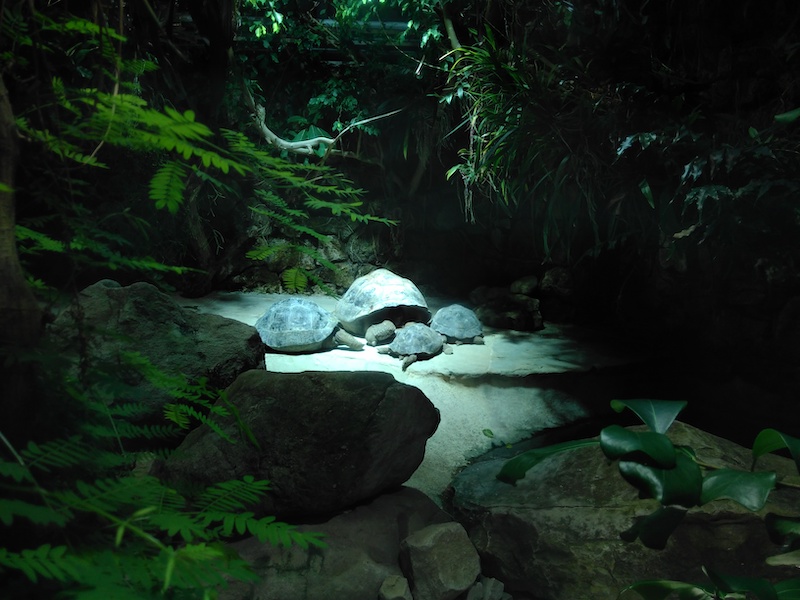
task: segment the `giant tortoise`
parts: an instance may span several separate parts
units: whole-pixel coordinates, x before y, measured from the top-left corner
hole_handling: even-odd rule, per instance
[[[276,351],[287,353],[301,353],[333,348],[344,344],[354,350],[363,350],[363,343],[341,329],[335,317],[316,303],[305,298],[293,297],[276,302],[256,321],[255,326],[264,344]]]
[[[390,345],[377,349],[380,354],[389,354],[398,358],[402,359],[402,370],[404,371],[412,364],[418,360],[430,358],[444,351],[449,354],[451,350],[446,344],[443,336],[426,325],[421,323],[409,323],[397,331]]]
[[[448,342],[459,344],[463,343],[484,344],[482,325],[474,311],[459,304],[452,304],[439,309],[434,315],[430,327],[447,338]]]
[[[356,336],[364,337],[369,326],[388,320],[398,327],[408,322],[417,322],[428,323],[431,315],[426,301],[423,295],[413,282],[386,269],[380,268],[356,279],[338,302],[334,311],[334,315],[345,329]]]

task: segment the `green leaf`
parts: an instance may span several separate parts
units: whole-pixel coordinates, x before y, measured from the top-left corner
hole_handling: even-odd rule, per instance
[[[630,529],[620,534],[621,539],[627,542],[632,542],[639,538],[646,547],[659,550],[664,549],[669,538],[681,522],[688,510],[673,506],[667,506],[658,509],[649,515],[638,519]]]
[[[687,401],[679,401],[644,399],[633,399],[631,400],[611,400],[611,407],[617,412],[622,412],[626,407],[631,410],[652,430],[658,433],[665,433],[672,424],[677,416],[685,407]]]
[[[628,592],[635,592],[645,600],[663,600],[676,594],[679,600],[714,600],[713,590],[693,584],[669,580],[649,580],[636,582],[622,589],[618,597],[618,600],[622,599],[624,595],[629,596]]]
[[[768,557],[765,562],[771,566],[791,566],[796,567],[800,566],[800,549]]]
[[[778,114],[774,116],[774,121],[781,123],[791,123],[800,118],[800,108],[797,108],[790,111]]]
[[[775,472],[749,472],[732,469],[718,469],[707,475],[703,480],[702,489],[701,504],[705,504],[714,500],[725,498],[733,500],[752,511],[758,511],[765,505],[769,493],[775,487],[776,477]]]
[[[766,528],[771,541],[776,544],[784,544],[787,540],[800,537],[800,517],[789,517],[778,515],[774,513],[768,513],[764,518]]]
[[[795,463],[798,472],[800,472],[800,440],[774,429],[769,428],[761,431],[757,436],[753,444],[752,452],[753,456],[753,467],[758,458],[763,455],[784,448],[788,449]]]
[[[514,485],[518,480],[524,478],[527,472],[532,468],[547,458],[554,455],[564,452],[598,444],[598,441],[593,439],[582,439],[569,441],[542,448],[538,448],[527,451],[509,460],[505,463],[496,477],[501,481]]]
[[[639,490],[641,497],[651,497],[666,505],[679,505],[685,507],[698,506],[700,502],[703,484],[703,479],[701,469],[693,460],[683,453],[679,453],[676,457],[676,464],[674,468],[666,469],[648,466],[637,462],[629,461],[620,461],[619,467],[620,472],[625,479]]]
[[[639,432],[624,428],[618,425],[612,425],[603,429],[600,434],[600,446],[606,456],[611,460],[624,459],[633,459],[634,457],[651,458],[657,466],[664,468],[671,468],[675,466],[676,458],[676,450],[670,439],[664,434],[651,431]]]
[[[778,600],[779,598],[776,590],[767,580],[760,578],[756,578],[727,575],[723,575],[705,567],[703,569],[709,578],[720,591],[728,593],[741,592],[752,592],[760,600]]]
[[[774,586],[780,600],[800,600],[800,579],[792,579],[776,582]]]
[[[646,178],[639,183],[640,190],[651,208],[655,208],[655,204],[653,195],[652,190]]]

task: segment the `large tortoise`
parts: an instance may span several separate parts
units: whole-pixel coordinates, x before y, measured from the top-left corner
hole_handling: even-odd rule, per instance
[[[301,353],[333,348],[344,344],[354,350],[363,350],[363,343],[341,329],[335,317],[316,303],[305,298],[293,297],[276,302],[256,321],[255,326],[264,344],[276,351],[287,353]]]
[[[442,352],[450,353],[450,349],[446,344],[443,336],[426,325],[421,323],[410,323],[396,331],[396,335],[389,345],[377,350],[382,354],[388,354],[402,359],[402,370],[404,371],[412,364],[418,360],[430,358]]]
[[[356,336],[364,337],[369,326],[389,320],[398,328],[408,322],[429,322],[431,315],[425,298],[413,282],[386,269],[377,269],[356,279],[336,305],[334,315],[345,329]]]
[[[453,304],[439,309],[435,314],[431,322],[430,327],[447,338],[448,342],[459,344],[463,343],[484,344],[482,325],[474,311],[459,304]]]

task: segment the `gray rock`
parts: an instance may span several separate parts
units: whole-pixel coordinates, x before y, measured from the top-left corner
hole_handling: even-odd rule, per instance
[[[287,518],[327,515],[353,506],[403,484],[422,462],[427,439],[433,434],[439,423],[439,412],[419,389],[398,382],[389,374],[377,372],[309,372],[290,374],[249,371],[240,376],[227,391],[227,402],[236,408],[238,415],[218,420],[222,430],[240,442],[232,446],[205,424],[194,430],[160,468],[163,475],[178,483],[203,485],[251,475],[272,481],[271,491],[260,508],[260,512]],[[257,440],[257,448],[242,434],[239,419]]]
[[[489,302],[498,301],[503,299],[509,295],[509,290],[504,287],[497,287],[479,286],[471,291],[469,295],[470,302],[474,305],[480,305]]]
[[[800,514],[800,492],[783,488],[772,493],[766,508],[757,515],[730,501],[719,501],[691,510],[662,551],[650,550],[638,543],[621,542],[619,534],[629,528],[636,517],[651,513],[659,505],[653,500],[639,500],[636,490],[621,478],[616,463],[610,463],[596,446],[549,457],[528,472],[514,487],[495,479],[505,459],[481,460],[463,470],[454,480],[453,509],[482,558],[484,574],[500,579],[513,596],[528,594],[544,600],[573,600],[577,598],[614,598],[622,587],[639,580],[658,578],[705,582],[701,569],[702,564],[724,573],[746,576],[793,577],[791,570],[765,566],[764,558],[780,551],[768,539],[762,518],[767,511],[794,517]],[[674,423],[669,433],[674,443],[693,447],[702,463],[746,469],[751,465],[748,449],[681,423]],[[796,472],[790,460],[767,455],[759,460],[759,467],[789,474]]]
[[[423,493],[410,488],[401,488],[322,523],[298,526],[299,530],[323,533],[327,548],[275,547],[253,538],[234,543],[233,547],[261,576],[261,581],[253,584],[236,583],[220,593],[220,600],[357,600],[375,600],[385,594],[386,600],[410,600],[412,596],[396,595],[409,588],[398,563],[401,541],[410,534],[435,523],[449,522],[451,518]]]
[[[429,526],[409,535],[403,542],[401,548],[401,561],[407,578],[411,581],[414,600],[453,600],[471,587],[480,573],[480,559],[462,526],[457,523],[442,523]]]
[[[183,373],[191,382],[206,378],[211,387],[226,388],[243,372],[263,364],[263,346],[254,328],[238,321],[211,314],[203,314],[182,308],[173,299],[150,284],[142,282],[123,287],[111,280],[104,280],[84,289],[73,304],[62,312],[49,327],[48,334],[53,343],[67,356],[77,361],[83,352],[85,359],[84,366],[113,368],[117,377],[129,386],[129,391],[118,395],[117,400],[137,400],[152,407],[153,412],[160,414],[163,405],[174,400],[169,390],[161,389],[150,383],[138,368],[131,366],[128,353],[138,353],[164,373],[173,377]]]
[[[405,577],[394,575],[390,575],[383,583],[379,591],[378,600],[414,600],[411,593],[408,581]]]
[[[545,272],[540,283],[540,290],[543,294],[557,297],[561,299],[568,300],[572,299],[574,295],[574,281],[572,273],[567,267],[553,267]]]
[[[532,297],[535,295],[539,287],[539,278],[535,275],[529,275],[520,278],[511,283],[509,290],[513,294],[520,294]]]
[[[511,596],[504,592],[504,584],[496,579],[488,577],[481,577],[469,590],[467,594],[466,600],[511,600]]]
[[[507,329],[519,331],[536,331],[543,328],[543,319],[539,307],[539,300],[519,294],[513,295],[509,294],[501,300],[488,302],[477,307],[475,311],[481,322],[487,326],[502,329]]]

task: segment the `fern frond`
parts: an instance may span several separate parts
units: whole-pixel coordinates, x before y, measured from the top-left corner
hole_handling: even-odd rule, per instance
[[[90,582],[86,582],[79,591],[74,592],[71,596],[75,600],[146,600],[159,598],[154,594],[147,594],[145,590],[134,588],[128,579],[122,578],[116,581],[99,581],[95,582],[96,577],[92,577]]]
[[[198,411],[188,404],[180,403],[170,403],[164,406],[164,417],[182,429],[188,429],[191,423],[191,418],[207,426],[215,432],[219,437],[232,444],[236,444],[236,440],[232,438],[212,419],[205,414]],[[216,412],[227,411],[223,406],[215,406]]]
[[[153,407],[144,403],[129,401],[118,402],[102,407],[103,414],[107,414],[116,419],[137,420],[152,414]]]
[[[322,540],[323,534],[298,531],[296,526],[279,521],[273,516],[257,518],[249,512],[235,514],[227,513],[204,513],[207,523],[221,522],[219,533],[226,538],[235,534],[242,535],[249,534],[258,538],[261,543],[268,543],[277,546],[289,547],[295,544],[305,549],[311,546],[326,547],[326,543]]]
[[[79,580],[81,571],[85,566],[85,562],[69,552],[66,546],[58,546],[54,547],[49,544],[44,544],[34,549],[25,549],[19,553],[11,552],[4,548],[0,547],[0,565],[7,568],[22,571],[26,577],[34,583],[38,582],[40,577],[46,579],[54,579],[60,581]]]
[[[254,193],[264,202],[278,209],[287,216],[297,219],[308,219],[308,213],[298,209],[292,209],[286,201],[275,193],[274,191],[262,189],[256,189]]]
[[[142,425],[131,423],[123,420],[115,422],[113,431],[100,424],[87,424],[85,428],[87,432],[98,437],[112,438],[156,440],[161,439],[167,439],[182,435],[180,430],[170,425],[142,424]]]
[[[312,258],[321,265],[332,271],[337,271],[339,267],[324,257],[317,249],[304,245],[296,246],[298,251]]]
[[[318,276],[312,272],[308,272],[307,275],[323,292],[329,296],[334,297],[336,294],[335,290],[333,289]]]
[[[285,250],[286,246],[280,245],[261,245],[250,250],[246,253],[246,257],[251,260],[260,261],[264,260],[279,251]]]
[[[59,439],[47,442],[40,445],[32,441],[28,443],[27,447],[21,450],[20,454],[28,468],[35,468],[47,472],[54,468],[66,468],[84,464],[93,460],[95,449],[82,441],[78,435],[65,439]]]
[[[252,476],[248,475],[239,480],[233,480],[216,484],[209,487],[200,495],[196,503],[196,507],[200,513],[236,512],[258,502],[270,488],[268,480],[257,480]]]
[[[38,251],[44,251],[62,253],[65,251],[65,243],[54,239],[43,233],[28,228],[21,225],[16,225],[15,230],[16,239],[20,242],[25,242],[22,246],[25,252],[34,253]]]
[[[123,71],[131,74],[135,76],[140,76],[146,73],[156,71],[160,68],[158,64],[148,59],[136,58],[132,59],[123,59],[120,64]]]
[[[226,576],[245,581],[255,581],[259,578],[252,570],[248,563],[222,544],[213,544],[199,543],[187,545],[176,550],[171,547],[166,548],[159,557],[163,564],[164,582],[162,590],[165,591],[173,587],[181,589],[204,588],[226,584]]]
[[[393,226],[397,225],[397,221],[362,213],[357,210],[363,203],[359,201],[347,202],[333,202],[314,197],[310,197],[305,201],[305,205],[311,209],[318,210],[328,210],[334,216],[344,216],[349,217],[351,221],[363,223],[373,222]]]
[[[61,22],[52,21],[50,20],[46,21],[42,28],[44,30],[56,32],[69,32],[82,34],[91,39],[96,39],[103,36],[107,36],[116,41],[126,41],[125,36],[120,35],[113,29],[107,27],[103,27],[92,21],[76,17],[70,17],[69,19]]]
[[[180,535],[184,542],[190,542],[197,539],[202,540],[207,540],[211,538],[211,533],[205,524],[197,519],[196,516],[181,512],[163,512],[148,516],[148,522],[159,529],[165,532],[170,536]]]
[[[79,147],[74,144],[70,143],[64,135],[54,135],[49,130],[43,129],[37,129],[29,125],[28,121],[24,118],[16,118],[16,124],[19,130],[27,137],[40,143],[48,149],[49,151],[63,159],[68,159],[79,164],[101,168],[108,168],[105,164],[100,162],[95,156],[85,154]]]
[[[116,478],[99,479],[93,482],[76,481],[73,489],[54,491],[51,495],[64,506],[78,511],[101,513],[113,513],[134,508],[151,507],[156,509],[173,511],[183,507],[186,501],[174,490],[164,485],[157,478],[150,476],[135,477],[129,476]]]
[[[62,527],[67,523],[69,519],[68,515],[54,511],[51,507],[34,504],[20,500],[14,499],[6,499],[0,498],[0,522],[7,526],[13,524],[15,517],[22,517],[37,525],[43,525],[54,524]]]
[[[68,99],[65,85],[62,79],[58,77],[52,77],[52,87],[54,94],[60,105],[65,109],[77,116],[81,114],[77,107]]]
[[[17,462],[13,461],[0,460],[0,477],[2,477],[10,479],[17,483],[24,481],[31,481],[30,473],[26,466]]]
[[[155,202],[156,207],[161,209],[166,208],[171,214],[175,214],[180,206],[183,202],[183,196],[187,174],[187,169],[182,163],[175,161],[169,161],[160,167],[156,173],[151,179],[149,189],[149,198]]]
[[[322,242],[327,242],[328,238],[324,235],[311,228],[301,224],[297,217],[283,210],[283,214],[271,209],[262,207],[255,207],[251,206],[250,208],[252,211],[270,218],[277,221],[288,229],[296,231],[300,233],[308,235]],[[303,212],[303,219],[309,218]]]
[[[308,278],[304,270],[300,268],[294,267],[283,271],[281,279],[286,290],[292,293],[301,293],[305,291],[308,283]]]
[[[108,549],[90,553],[84,557],[91,566],[91,571],[82,573],[82,583],[85,588],[76,596],[76,600],[112,600],[142,600],[163,597],[154,593],[156,586],[160,586],[162,572],[152,552],[138,552],[134,549],[126,551]]]

